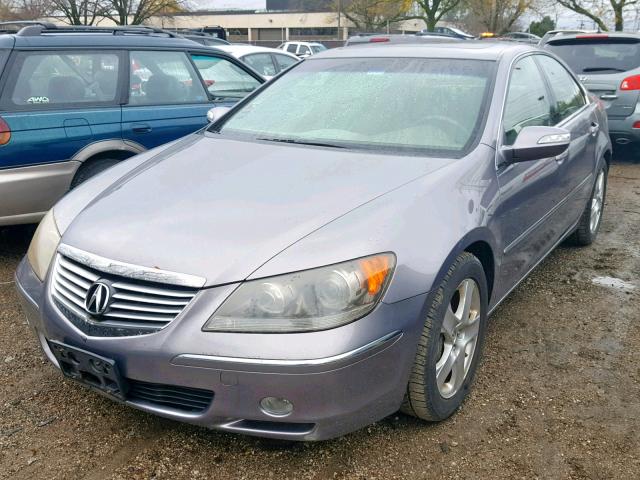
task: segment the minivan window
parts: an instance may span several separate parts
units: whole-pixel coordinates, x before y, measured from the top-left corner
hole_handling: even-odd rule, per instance
[[[79,104],[102,104],[115,101],[117,92],[119,69],[119,56],[115,53],[66,51],[68,52],[37,52],[21,53],[13,67],[17,73],[10,90],[10,102],[17,106],[61,106]]]
[[[504,145],[513,145],[520,131],[527,126],[549,126],[553,123],[551,117],[551,105],[543,78],[535,62],[530,55],[517,62],[514,66],[509,83],[503,120],[504,140]]]
[[[625,72],[640,67],[640,40],[633,38],[610,38],[575,39],[557,40],[547,44],[547,48],[565,61],[576,74],[586,73],[591,75],[596,74],[610,74],[618,72]]]
[[[483,107],[491,86],[495,63],[491,61],[419,58],[352,58],[348,59],[316,59],[302,63],[265,89],[224,122],[220,129],[221,133],[275,141],[310,142],[354,148],[399,151],[435,152],[439,155],[458,157],[474,141],[486,111]]]
[[[586,105],[586,99],[580,87],[566,69],[557,61],[549,56],[539,55],[537,57],[549,81],[554,98],[554,104],[552,105],[553,121],[556,124],[561,122]]]
[[[228,60],[220,57],[197,54],[190,56],[200,73],[210,94],[216,99],[237,99],[242,98],[260,86],[260,82],[246,71]]]
[[[208,99],[200,80],[184,52],[158,51],[132,51],[130,55],[131,62],[130,77],[130,104],[137,105],[163,105],[206,102]]]

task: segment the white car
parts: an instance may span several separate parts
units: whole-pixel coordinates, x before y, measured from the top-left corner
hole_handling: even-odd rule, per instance
[[[305,58],[314,55],[328,49],[323,44],[315,42],[285,42],[277,48],[296,55],[301,58]]]
[[[230,45],[216,45],[215,48],[222,50],[232,55],[251,67],[263,76],[267,80],[269,80],[280,72],[289,68],[300,60],[297,56],[281,50],[251,45],[235,44]]]

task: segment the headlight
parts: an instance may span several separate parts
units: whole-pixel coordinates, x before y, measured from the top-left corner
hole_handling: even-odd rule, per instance
[[[390,252],[306,271],[246,282],[240,285],[219,308],[203,327],[204,331],[267,333],[301,332],[323,330],[340,326],[358,319],[369,313],[380,300],[391,278],[395,265],[395,256]]]
[[[42,281],[44,281],[52,259],[61,238],[61,236],[56,225],[52,208],[45,216],[39,224],[29,247],[27,255],[30,264],[38,278]]]

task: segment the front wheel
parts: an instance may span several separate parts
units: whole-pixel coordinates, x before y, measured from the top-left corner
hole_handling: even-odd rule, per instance
[[[486,277],[481,263],[476,257],[466,251],[457,258],[436,290],[425,320],[404,401],[401,410],[406,413],[428,421],[440,421],[450,416],[463,402],[471,386],[482,350],[486,325],[488,299]]]
[[[579,246],[587,246],[594,242],[600,227],[606,198],[607,180],[608,169],[606,164],[601,167],[597,174],[591,197],[584,210],[577,227],[572,237],[573,243]]]

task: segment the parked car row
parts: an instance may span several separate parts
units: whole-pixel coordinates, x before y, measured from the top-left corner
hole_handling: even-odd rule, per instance
[[[354,431],[399,410],[429,422],[452,416],[467,396],[478,368],[490,313],[563,240],[585,247],[596,239],[603,217],[611,149],[605,103],[594,98],[554,51],[518,42],[471,42],[453,38],[368,41],[310,55],[268,82],[249,66],[261,50],[232,46],[212,50],[161,31],[139,28],[58,29],[34,24],[14,35],[0,35],[0,110],[1,208],[12,207],[4,221],[43,219],[15,276],[26,317],[46,357],[65,375],[117,401],[166,417],[224,431],[292,440],[322,440]],[[626,54],[628,50],[604,47],[603,58]],[[200,129],[204,111],[214,106],[210,125]],[[91,170],[106,160],[113,166],[96,177]],[[47,213],[43,211],[70,187],[75,187]],[[269,52],[274,74],[279,59]]]

